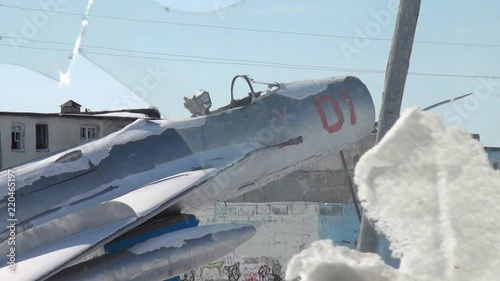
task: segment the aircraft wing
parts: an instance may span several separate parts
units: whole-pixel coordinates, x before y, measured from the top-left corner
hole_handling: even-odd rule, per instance
[[[216,169],[206,169],[183,173],[158,181],[91,208],[72,213],[17,234],[16,241],[18,253],[16,253],[16,271],[11,273],[8,265],[0,269],[0,280],[32,280],[45,279],[89,253],[156,214],[170,206],[185,194],[210,177],[215,173]],[[54,235],[59,236],[55,241],[47,241],[38,247],[34,244],[30,246],[30,241],[36,240],[40,243],[43,238],[54,240]],[[4,241],[1,246],[3,252],[8,251],[9,245]],[[88,226],[88,218],[94,218],[92,224]],[[54,229],[60,230],[60,232],[55,234]],[[50,232],[52,237],[47,236]]]
[[[259,168],[246,169],[251,162],[255,160],[262,163],[271,159],[282,159],[274,156],[282,153],[293,145],[288,143],[269,146],[261,146],[255,143],[248,143],[247,148],[229,146],[193,155],[194,162],[188,161],[189,170],[176,173],[164,178],[159,177],[144,184],[136,185],[139,177],[142,181],[146,176],[142,174],[130,175],[118,181],[119,186],[107,192],[101,189],[92,189],[92,194],[87,193],[68,199],[63,205],[59,205],[39,216],[28,220],[24,220],[24,224],[33,224],[23,231],[19,231],[15,236],[15,272],[10,272],[9,259],[10,247],[9,238],[0,243],[0,261],[4,267],[0,268],[0,280],[42,280],[52,277],[60,271],[86,260],[105,245],[170,207],[175,208],[188,206],[193,207],[205,202],[224,199],[245,191],[253,174],[271,170],[265,165]],[[46,171],[47,176],[55,160],[75,153],[65,151],[58,154],[16,168],[19,172],[23,171],[28,174]],[[52,196],[78,182],[71,183],[71,179],[55,175],[68,185],[62,186],[55,185]],[[148,173],[159,175],[171,171],[171,167],[158,165]],[[85,154],[91,151],[85,146],[103,147],[98,141],[79,147]],[[221,185],[214,195],[210,193],[217,184]],[[252,185],[264,185],[264,182],[251,182]],[[20,188],[17,192],[21,194],[28,186]],[[25,204],[38,204],[32,201],[24,201]],[[87,156],[81,156],[82,161],[87,161]],[[253,229],[246,229],[247,233],[252,233]],[[91,175],[91,169],[84,173]],[[267,177],[277,177],[275,173]],[[0,175],[6,177],[4,170]],[[106,142],[107,137],[101,141]],[[174,166],[179,166],[179,161]]]

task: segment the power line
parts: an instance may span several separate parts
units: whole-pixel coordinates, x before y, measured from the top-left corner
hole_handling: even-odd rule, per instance
[[[228,65],[233,65],[254,66],[287,69],[317,70],[326,71],[349,72],[379,73],[383,73],[386,71],[380,70],[361,69],[341,68],[337,68],[324,66],[310,65],[304,65],[284,64],[271,62],[261,61],[253,61],[248,62],[235,59],[225,59],[222,61],[220,61],[215,58],[206,58],[211,60],[186,59],[182,59],[159,57],[145,56],[131,55],[106,53],[90,51],[88,52],[83,52],[82,55],[91,54],[119,57],[133,58],[142,59],[163,60],[168,61],[185,62],[189,62],[209,64]],[[182,56],[185,57],[197,57],[195,56]]]
[[[193,55],[187,55],[167,53],[135,50],[98,46],[86,45],[82,45],[82,48],[91,48],[130,53],[133,53],[147,55],[156,55],[186,58],[202,59],[222,62],[231,62],[231,64],[235,64],[235,62],[239,62],[244,63],[241,65],[253,65],[258,64],[272,66],[279,66],[285,68],[310,69],[343,71],[352,71],[351,69],[345,68],[337,68],[325,66],[311,65],[286,64],[282,63],[254,60],[236,59],[232,59],[216,57],[212,57]],[[101,53],[93,51],[85,51],[84,54],[97,54],[113,56],[148,59],[160,59],[157,57],[152,57],[138,56],[123,54]],[[66,49],[55,49],[44,47],[20,46],[16,46],[27,49],[45,50],[64,51],[71,51]],[[51,44],[74,45],[70,43],[51,41],[44,41],[28,39],[26,41],[34,42],[38,42]],[[18,37],[0,36],[0,38],[4,38],[23,39]],[[0,46],[11,46],[7,44],[0,44]],[[198,62],[193,60],[185,60],[192,62]],[[174,61],[183,61],[181,60],[171,60]]]
[[[191,62],[213,64],[245,65],[254,66],[270,67],[279,68],[294,69],[317,70],[329,71],[344,72],[356,72],[360,73],[381,74],[385,74],[386,70],[366,69],[344,68],[334,68],[332,67],[308,65],[286,66],[273,63],[271,64],[252,64],[248,63],[228,62],[204,61],[197,60],[177,59],[171,59],[159,57],[135,56],[115,54],[104,53],[94,52],[87,52],[85,53],[92,54],[121,57],[161,60]],[[500,76],[472,75],[459,74],[437,73],[413,72],[409,72],[408,75],[421,76],[448,77],[453,78],[481,78],[500,79]],[[267,63],[266,61],[261,63]]]
[[[181,62],[226,65],[235,65],[252,66],[273,68],[305,70],[330,71],[341,72],[379,74],[384,74],[386,70],[355,68],[342,68],[317,65],[286,64],[282,63],[256,60],[246,60],[201,56],[163,53],[159,52],[151,52],[113,48],[94,46],[87,46],[85,47],[100,48],[106,50],[112,50],[122,52],[127,52],[140,54],[144,54],[145,56],[127,54],[111,53],[91,51],[84,51],[83,55],[87,54],[102,55],[106,56],[157,60]],[[440,77],[459,78],[481,78],[500,79],[500,76],[472,75],[461,74],[439,73],[415,72],[409,72],[409,75],[420,76]],[[72,49],[51,48],[45,47],[19,46],[15,47],[26,49],[41,50],[63,52],[72,52]],[[158,55],[176,57],[176,58],[157,57]],[[0,43],[0,46],[5,46],[12,47],[12,45]],[[71,45],[68,43],[58,42],[58,44],[66,44]],[[150,55],[157,55],[155,56],[148,56]]]
[[[14,48],[30,49],[37,50],[56,51],[72,52],[72,49],[62,49],[47,47],[37,47],[16,45],[8,44],[4,44],[0,43],[0,46],[4,46]]]
[[[317,65],[311,65],[291,64],[258,60],[237,59],[231,58],[212,57],[195,55],[189,55],[155,52],[135,50],[114,48],[94,46],[83,46],[86,47],[95,48],[122,52],[126,52],[147,55],[154,55],[167,56],[181,58],[200,59],[212,61],[216,63],[223,64],[220,62],[231,62],[229,64],[251,65],[262,66],[271,66],[283,68],[307,69],[322,70],[328,70],[339,71],[354,72],[356,69],[332,67]],[[93,51],[86,51],[83,53],[109,55],[138,58],[147,58],[160,59],[157,57],[132,56],[125,54],[117,54],[101,53]],[[175,61],[200,62],[204,62],[206,61],[190,60],[170,60]],[[367,72],[379,73],[379,70],[364,70]]]
[[[49,12],[47,10],[32,8],[23,7],[11,5],[1,4],[0,2],[0,7],[4,7],[14,9],[29,11],[39,11],[47,13]],[[66,15],[77,16],[82,17],[83,15],[84,14],[78,13],[67,12],[59,11],[53,11],[56,13]]]
[[[46,40],[38,40],[25,38],[13,36],[4,36],[0,35],[0,40],[5,39],[16,39],[22,41],[26,41],[38,43],[52,44],[65,45],[73,46],[76,44],[74,43],[70,43],[54,41]]]
[[[133,18],[102,15],[91,15],[89,17],[137,22],[146,23],[170,25],[176,26],[197,27],[225,30],[231,30],[248,32],[265,33],[286,35],[303,36],[325,38],[350,39],[360,39],[391,42],[392,38],[377,38],[358,36],[353,36],[337,35],[303,32],[288,31],[278,30],[262,29],[239,27],[231,27],[215,25],[188,23],[168,21],[152,20]],[[414,43],[438,45],[460,46],[473,47],[500,47],[500,44],[482,44],[474,43],[454,42],[419,40],[415,40]],[[48,12],[44,10],[33,8],[28,8],[10,5],[0,4],[0,7],[32,11]],[[59,14],[82,17],[84,15],[79,13],[58,11],[57,13]]]
[[[220,61],[231,62],[231,64],[235,64],[235,62],[245,63],[241,65],[252,65],[257,64],[273,66],[278,66],[287,68],[327,70],[342,71],[353,71],[353,69],[345,68],[338,68],[325,66],[311,65],[286,64],[282,63],[257,60],[233,59],[215,57],[211,57],[195,55],[188,55],[157,52],[135,50],[98,46],[86,45],[82,45],[82,48],[91,48],[130,53],[133,53],[147,55],[158,55],[165,56],[211,60],[219,63]],[[84,54],[97,54],[113,56],[148,59],[160,59],[157,57],[153,57],[137,56],[125,54],[101,53],[93,51],[85,51]],[[43,47],[21,46],[15,46],[18,47],[28,49],[63,51],[69,51],[71,50]],[[53,41],[40,40],[26,39],[26,41],[53,44],[58,44],[72,46],[73,44],[69,43]],[[8,36],[0,36],[0,39],[5,38],[19,39],[21,40],[24,38]],[[11,46],[7,44],[0,44],[0,46]],[[192,62],[198,62],[193,60],[185,60]],[[379,70],[374,70],[371,72],[379,72]],[[183,61],[181,60],[171,60],[174,61]],[[365,71],[370,72],[370,69]]]

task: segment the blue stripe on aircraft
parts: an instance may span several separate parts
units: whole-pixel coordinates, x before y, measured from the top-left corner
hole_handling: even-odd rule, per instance
[[[199,221],[197,220],[195,216],[190,216],[187,218],[179,221],[170,225],[154,229],[154,230],[123,240],[115,242],[112,242],[104,246],[105,252],[110,253],[119,251],[127,249],[141,242],[143,242],[149,239],[160,236],[164,234],[188,228],[198,226]]]

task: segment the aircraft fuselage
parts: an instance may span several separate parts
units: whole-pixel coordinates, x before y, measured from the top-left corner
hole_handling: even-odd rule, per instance
[[[182,194],[182,198],[168,208],[184,212],[209,202],[226,200],[264,185],[297,169],[301,163],[316,160],[361,138],[372,131],[375,119],[375,111],[372,99],[365,85],[356,77],[339,77],[320,80],[284,83],[263,93],[249,104],[204,116],[175,121],[161,120],[139,120],[119,131],[92,142],[77,146],[38,161],[34,161],[13,168],[17,179],[16,204],[17,232],[21,232],[71,213],[90,208],[147,185],[181,175],[185,172],[197,170],[216,169],[215,175],[194,189]],[[1,171],[0,179],[0,221],[7,221],[7,171]],[[4,228],[0,234],[0,253],[8,249],[7,240],[10,232]]]

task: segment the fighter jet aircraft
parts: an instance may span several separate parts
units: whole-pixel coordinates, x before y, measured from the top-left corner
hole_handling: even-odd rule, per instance
[[[0,280],[163,280],[199,267],[225,255],[252,237],[256,230],[253,226],[235,224],[198,226],[190,211],[210,202],[227,200],[265,185],[362,138],[372,131],[375,123],[375,110],[371,95],[365,85],[357,77],[340,77],[284,83],[267,83],[267,89],[254,92],[255,81],[244,75],[237,75],[231,82],[231,102],[227,106],[211,111],[210,92],[201,91],[191,98],[184,98],[184,105],[192,114],[191,118],[176,121],[162,120],[138,120],[121,130],[99,139],[0,172],[0,220],[8,226],[0,228]],[[245,79],[250,89],[247,97],[235,100],[233,91],[236,79]]]

